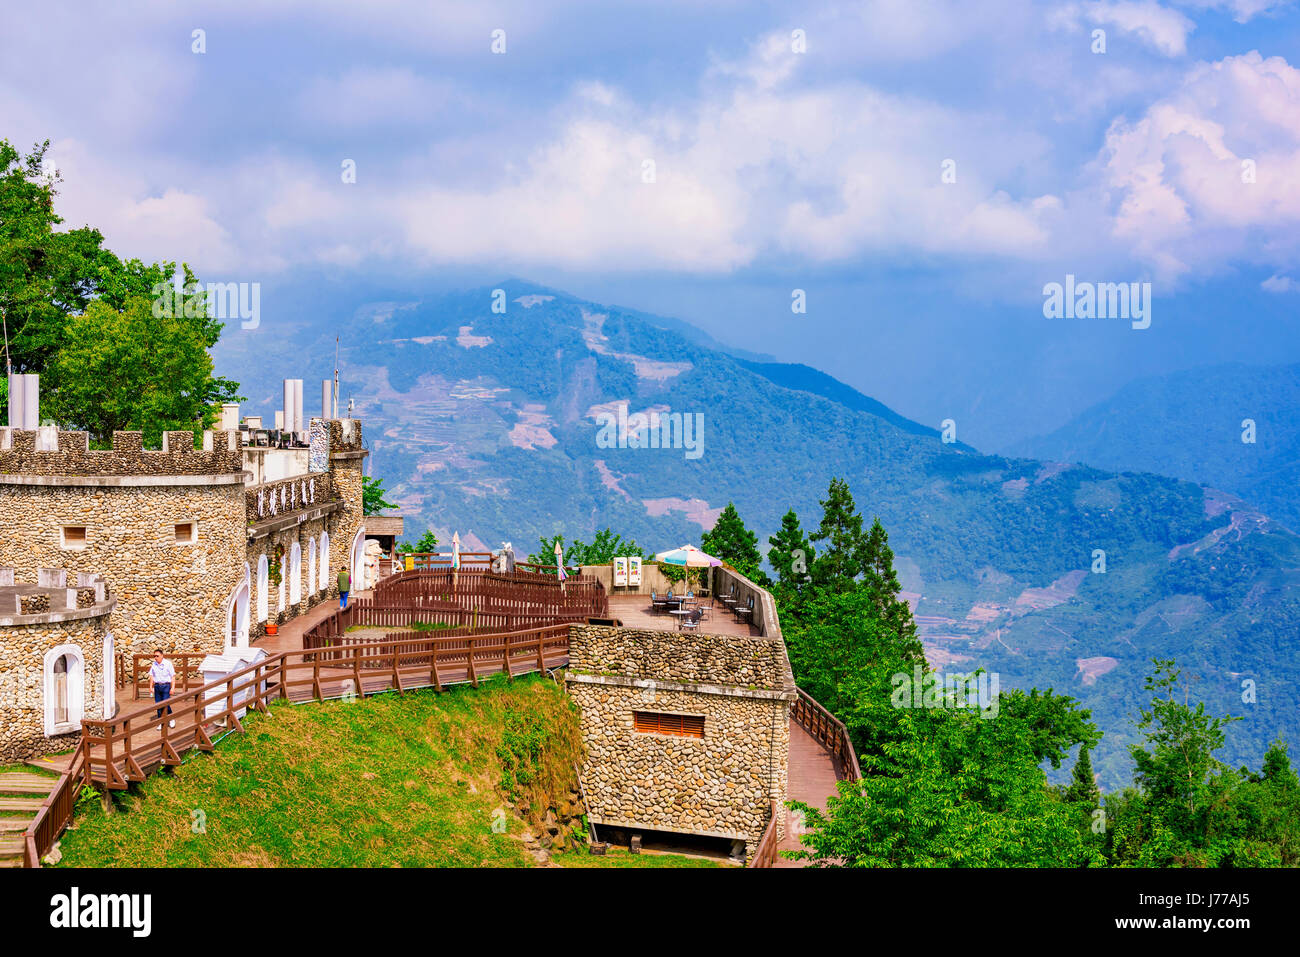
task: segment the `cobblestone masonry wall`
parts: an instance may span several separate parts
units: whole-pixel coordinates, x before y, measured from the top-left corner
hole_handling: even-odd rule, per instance
[[[84,718],[103,718],[104,687],[103,644],[110,616],[106,607],[101,615],[69,621],[0,626],[0,764],[17,762],[30,757],[67,750],[75,746],[80,739],[80,730],[47,738],[44,732],[43,689],[44,655],[52,649],[63,644],[77,645],[83,656]]]
[[[331,515],[296,525],[249,542],[247,553],[250,572],[250,639],[265,634],[265,623],[259,620],[258,564],[263,553],[267,556],[269,564],[278,547],[284,549],[280,572],[285,583],[285,605],[280,605],[280,587],[268,577],[267,588],[268,619],[283,622],[304,612],[330,597],[337,597],[336,573],[327,575],[325,589],[313,588],[308,578],[313,565],[309,556],[309,542],[317,551],[316,574],[315,584],[319,583],[320,568],[319,544]],[[292,604],[290,582],[292,547],[295,541],[300,545],[302,557],[299,571],[301,583],[301,601],[296,605]],[[331,529],[330,561],[333,566],[337,552],[334,539],[335,531]]]
[[[769,819],[772,800],[778,802],[778,836],[784,833],[789,751],[789,706],[795,694],[781,638],[734,637],[582,625],[571,628],[567,688],[580,709],[586,756],[581,778],[593,818],[598,824],[728,837],[745,841],[747,856],[752,855]],[[636,732],[633,713],[637,711],[704,716],[704,736],[698,739]]]
[[[0,565],[14,565],[20,578],[34,581],[39,567],[61,567],[73,572],[100,572],[119,601],[112,623],[119,652],[149,652],[156,646],[167,650],[221,652],[227,626],[225,604],[244,574],[246,545],[245,503],[242,485],[86,486],[0,485]],[[197,543],[183,546],[175,543],[175,524],[187,521],[197,521]],[[84,547],[65,549],[60,532],[65,525],[86,528]]]
[[[353,539],[364,523],[362,478],[363,458],[361,420],[347,420],[330,420],[331,438],[330,456],[331,482],[334,493],[343,501],[343,508],[331,515],[331,572],[336,579],[339,570],[348,565]]]

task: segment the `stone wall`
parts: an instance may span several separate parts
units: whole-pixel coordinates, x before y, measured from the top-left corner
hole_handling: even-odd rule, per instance
[[[330,434],[330,457],[331,481],[334,492],[343,504],[342,508],[331,516],[331,569],[335,577],[341,568],[348,566],[353,539],[364,524],[363,505],[363,463],[366,453],[361,444],[361,421],[355,419],[329,420]]]
[[[581,625],[570,629],[570,668],[575,671],[615,674],[628,677],[769,689],[785,689],[787,661],[783,641],[762,637],[698,634],[690,632],[619,628],[611,626]]]
[[[125,484],[131,477],[67,478],[68,484],[26,484],[43,476],[0,476],[0,565],[13,565],[21,578],[34,581],[38,567],[62,567],[74,572],[101,573],[119,600],[112,624],[119,652],[146,653],[156,646],[171,651],[223,651],[228,623],[225,604],[244,575],[246,556],[245,505],[241,474],[195,478],[196,482],[221,479],[225,484],[188,484],[183,476],[169,479],[179,484]],[[175,544],[175,523],[197,521],[197,543],[190,545]],[[66,525],[86,528],[84,546],[65,549],[60,530]]]
[[[98,719],[104,717],[104,642],[115,601],[109,598],[90,607],[67,612],[5,617],[0,625],[0,764],[17,762],[34,756],[68,750],[80,740],[80,729],[46,737],[44,719],[44,659],[47,652],[61,645],[75,645],[81,653],[83,662],[83,718]]]
[[[789,747],[789,708],[796,695],[782,638],[727,636],[575,624],[570,630],[570,665],[565,684],[580,710],[586,755],[582,779],[593,821],[608,826],[724,837],[744,841],[747,856],[752,855],[777,803],[778,836],[784,833]],[[633,721],[635,711],[704,716],[703,738],[637,732]]]
[[[88,433],[81,431],[60,431],[47,427],[33,431],[8,428],[0,429],[0,473],[42,475],[112,476],[169,475],[205,475],[242,472],[241,434],[236,431],[210,431],[203,433],[203,449],[195,450],[193,432],[171,431],[163,433],[162,450],[144,450],[141,432],[113,432],[111,450],[89,450]]]
[[[580,709],[586,756],[581,778],[592,820],[599,825],[724,837],[745,841],[747,858],[752,855],[771,815],[771,802],[785,799],[789,743],[789,703],[777,694],[760,697],[737,690],[725,691],[651,681],[625,681],[604,676],[569,675],[565,684]],[[704,738],[641,733],[634,730],[634,711],[704,716]]]
[[[249,542],[247,548],[247,558],[250,570],[250,639],[265,634],[265,622],[260,619],[258,568],[261,556],[266,554],[269,566],[277,548],[282,548],[281,575],[284,582],[284,603],[280,602],[281,588],[267,577],[267,619],[282,623],[305,612],[320,602],[337,595],[336,570],[327,575],[326,589],[312,588],[308,579],[312,569],[312,562],[309,556],[309,544],[317,550],[316,577],[314,582],[319,583],[319,548],[322,534],[328,526],[328,517],[321,517],[277,531]],[[296,605],[291,603],[290,571],[292,547],[295,542],[300,545],[302,556],[300,569],[301,583],[300,602]],[[330,564],[336,569],[334,530],[330,529]]]

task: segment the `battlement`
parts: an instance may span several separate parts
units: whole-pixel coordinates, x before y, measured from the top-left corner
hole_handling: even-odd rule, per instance
[[[86,617],[105,614],[111,611],[115,601],[102,575],[89,573],[75,573],[75,584],[69,584],[68,573],[65,569],[49,568],[38,569],[36,584],[16,582],[14,567],[0,567],[0,624],[23,624],[39,615],[51,620]]]
[[[363,449],[362,423],[360,419],[354,418],[326,420],[329,430],[329,448],[331,454],[346,452],[359,451]]]
[[[189,431],[164,431],[161,450],[145,450],[141,431],[114,431],[111,450],[90,450],[88,432],[60,430],[49,426],[31,430],[0,427],[0,473],[10,474],[100,476],[142,476],[211,475],[243,472],[242,437],[238,431],[210,430],[203,432],[203,447],[196,450],[193,433]]]

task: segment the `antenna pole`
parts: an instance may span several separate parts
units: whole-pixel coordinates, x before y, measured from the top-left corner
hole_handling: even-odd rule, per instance
[[[338,365],[339,343],[339,338],[336,334],[336,358],[334,370],[334,380],[332,397],[333,411],[333,418],[338,419],[339,372]]]

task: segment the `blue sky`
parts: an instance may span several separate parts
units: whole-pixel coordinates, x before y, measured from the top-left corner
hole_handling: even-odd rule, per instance
[[[690,319],[724,342],[819,366],[922,422],[956,417],[963,439],[988,448],[1055,424],[1136,376],[1224,361],[1300,362],[1300,55],[1300,14],[1291,0],[1083,2],[651,3],[65,3],[7,13],[0,41],[0,134],[21,146],[48,137],[64,180],[59,209],[71,225],[95,224],[121,254],[189,261],[204,279],[263,283],[264,324],[252,334],[274,335],[277,310],[293,310],[297,292],[328,275],[344,316],[374,291],[411,296],[518,275],[589,297]],[[1098,282],[1152,282],[1153,326],[1044,319],[1042,286],[1069,273]],[[793,288],[807,290],[808,314],[790,313]],[[493,30],[505,31],[505,53],[492,53]],[[356,162],[356,183],[342,180],[344,160]],[[955,161],[956,182],[942,181],[944,160]]]

